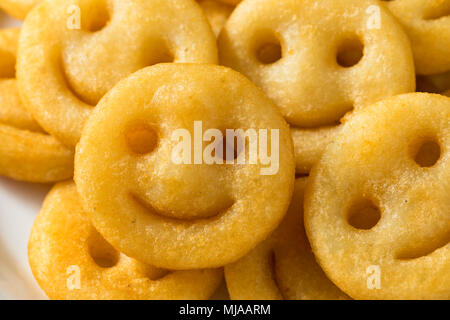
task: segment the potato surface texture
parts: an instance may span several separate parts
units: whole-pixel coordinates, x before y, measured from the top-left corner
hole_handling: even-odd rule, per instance
[[[319,163],[312,171],[305,196],[305,225],[312,248],[320,265],[335,284],[355,299],[450,299],[450,215],[450,98],[435,94],[413,93],[390,98],[364,109],[348,122],[334,142],[330,144]]]
[[[277,105],[290,125],[294,142],[297,173],[308,173],[313,165],[318,161],[326,145],[331,142],[341,126],[352,113],[380,100],[398,94],[415,91],[414,64],[410,44],[400,25],[387,9],[378,1],[344,0],[340,1],[330,0],[246,0],[235,9],[219,37],[219,51],[221,63],[243,73],[262,89]]]
[[[65,300],[69,299],[84,300],[98,299],[103,300],[149,300],[208,299],[214,292],[222,281],[222,269],[210,269],[190,271],[172,271],[158,269],[130,258],[120,253],[104,240],[92,225],[83,209],[74,182],[59,183],[51,190],[33,226],[29,242],[29,259],[32,270],[40,286],[51,299]]]
[[[139,71],[120,83],[104,97],[88,122],[76,151],[75,170],[75,181],[86,209],[94,225],[107,241],[129,256],[158,267],[170,269],[188,269],[218,267],[239,259],[266,237],[277,227],[288,207],[294,184],[294,164],[292,144],[288,126],[275,106],[262,92],[247,79],[231,69],[212,65],[186,64],[160,64]],[[173,155],[179,143],[172,135],[180,129],[186,130],[191,137],[195,136],[194,124],[201,120],[204,132],[210,129],[221,131],[236,129],[268,130],[267,143],[275,154],[278,143],[279,155],[278,171],[266,176],[260,171],[267,166],[261,162],[260,153],[256,164],[250,164],[247,160],[242,164],[194,163],[178,163],[173,161]],[[250,147],[238,155],[250,160]],[[279,139],[272,139],[272,130],[279,133]]]
[[[450,47],[446,44],[450,43],[450,0],[429,0],[425,1],[419,0],[396,0],[394,1],[386,1],[385,4],[403,26],[411,41],[413,51],[415,60],[416,70],[418,74],[428,75],[450,71]]]
[[[107,91],[111,89],[119,80],[144,67],[163,62],[180,62],[217,63],[216,40],[209,24],[198,5],[192,0],[56,0],[45,1],[33,9],[25,20],[19,44],[18,73],[19,86],[25,105],[42,127],[68,145],[74,147],[79,140],[82,129],[93,108]]]
[[[282,223],[273,234],[244,257],[236,262],[225,266],[225,276],[231,300],[276,300],[280,299],[299,300],[325,300],[348,299],[345,293],[341,291],[329,280],[316,262],[311,250],[303,225],[303,199],[307,178],[298,178],[295,183],[294,194],[288,211]]]

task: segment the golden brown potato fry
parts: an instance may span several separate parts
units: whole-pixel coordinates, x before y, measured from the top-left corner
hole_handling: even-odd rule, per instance
[[[418,74],[427,75],[450,71],[450,47],[442,44],[450,43],[450,0],[396,0],[394,1],[385,2],[386,5],[404,27],[411,41],[413,51],[415,60],[416,70]]]
[[[20,91],[26,107],[43,128],[68,145],[75,146],[79,140],[84,123],[101,97],[121,79],[144,67],[162,62],[184,62],[217,63],[216,39],[204,15],[198,5],[192,1],[181,0],[54,0],[43,3],[31,11],[23,25],[19,48],[19,56],[17,68]],[[80,24],[77,23],[76,14],[81,14]]]
[[[289,204],[294,182],[294,163],[292,142],[288,126],[273,103],[245,77],[230,69],[212,65],[190,64],[160,64],[139,71],[117,85],[100,103],[88,121],[77,149],[75,180],[82,199],[94,225],[105,238],[122,252],[141,261],[163,268],[174,270],[219,267],[239,259],[270,234],[282,219]],[[274,158],[270,165],[263,163],[261,153],[251,153],[259,158],[253,164],[249,163],[250,146],[238,154],[246,160],[241,164],[211,163],[178,163],[173,160],[173,151],[179,147],[179,141],[173,139],[173,134],[180,130],[195,138],[195,121],[201,121],[204,133],[212,129],[220,131],[235,128],[260,130],[266,129],[267,146],[280,155],[278,161]],[[207,146],[203,146],[199,153],[205,154]],[[275,138],[274,132],[278,132],[279,138]]]
[[[305,197],[305,227],[314,253],[320,265],[334,283],[354,299],[450,299],[450,144],[450,98],[435,94],[411,93],[386,99],[361,111],[346,123],[334,142],[328,146],[320,161],[311,172]]]
[[[123,299],[130,300],[165,299],[169,300],[182,299],[208,299],[222,282],[222,269],[210,269],[191,271],[180,271],[172,272],[155,268],[132,259],[116,251],[110,244],[105,241],[92,225],[82,208],[76,188],[73,182],[59,183],[50,191],[33,226],[29,242],[29,261],[33,272],[40,286],[51,299]]]

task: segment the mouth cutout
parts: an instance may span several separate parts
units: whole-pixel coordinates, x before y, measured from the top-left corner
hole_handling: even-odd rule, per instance
[[[223,216],[234,206],[235,202],[231,200],[227,201],[223,206],[218,209],[212,210],[208,210],[199,214],[195,216],[187,217],[181,214],[174,212],[165,212],[156,208],[151,204],[135,193],[130,193],[130,196],[134,202],[138,204],[142,208],[150,215],[155,216],[161,219],[167,220],[167,219],[178,223],[182,222],[186,222],[197,223],[201,221],[211,221],[220,219]]]
[[[305,126],[295,124],[291,121],[287,120],[288,124],[292,129],[307,130],[315,130],[326,129],[331,127],[335,127],[345,123],[346,119],[354,112],[355,108],[354,104],[349,104],[342,107],[336,107],[339,111],[334,119],[330,119],[322,121],[319,125]]]

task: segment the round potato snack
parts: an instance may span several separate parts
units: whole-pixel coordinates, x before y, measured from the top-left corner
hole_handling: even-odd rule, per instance
[[[26,106],[42,127],[69,146],[75,146],[79,140],[84,123],[101,97],[121,79],[144,67],[162,62],[186,62],[217,63],[216,40],[209,24],[200,7],[193,0],[55,0],[44,2],[31,11],[24,23],[19,45],[18,76],[20,90]]]
[[[0,0],[0,8],[4,10],[9,14],[15,18],[23,20],[31,9],[36,5],[42,1],[43,0]]]
[[[225,275],[230,298],[234,300],[276,300],[280,299],[301,300],[345,299],[349,298],[342,292],[329,280],[316,262],[308,242],[303,225],[303,200],[306,178],[296,179],[293,197],[287,213],[281,224],[273,234],[244,257],[236,262],[225,266]]]
[[[219,50],[221,63],[246,75],[266,93],[279,107],[291,127],[295,150],[297,173],[308,173],[323,151],[339,130],[339,123],[345,121],[345,115],[387,97],[402,93],[411,92],[415,90],[415,78],[413,58],[408,38],[392,15],[375,0],[321,0],[247,0],[236,8],[227,22],[219,38]]]
[[[347,122],[334,142],[330,144],[317,166],[312,170],[305,197],[305,225],[312,248],[319,263],[333,282],[354,299],[450,299],[450,131],[450,99],[440,95],[420,93],[412,93],[387,99],[363,110]]]
[[[81,204],[74,182],[64,182],[56,185],[49,193],[33,226],[29,242],[29,262],[34,275],[40,286],[51,299],[83,300],[88,299],[124,299],[128,300],[167,299],[208,299],[218,287],[222,280],[222,269],[211,269],[188,271],[178,271],[172,272],[155,268],[130,258],[120,253],[104,240],[91,224],[86,214],[81,208]]]
[[[139,71],[117,85],[104,97],[87,123],[76,152],[75,168],[75,181],[83,201],[95,227],[112,245],[131,257],[158,267],[172,269],[189,269],[219,267],[239,259],[270,234],[282,219],[289,204],[294,182],[294,163],[292,142],[288,126],[274,104],[245,77],[228,68],[211,65],[189,64],[160,64]],[[229,135],[229,130],[236,133],[235,139]],[[222,153],[222,149],[227,149],[226,158]]]
[[[450,71],[450,46],[446,45],[450,42],[450,0],[397,0],[393,1],[384,1],[389,9],[403,26],[411,41],[417,73],[427,75]]]
[[[15,78],[15,67],[17,43],[20,29],[1,29],[0,34],[0,174],[16,180],[32,182],[51,182],[68,179],[73,175],[73,151],[67,148],[54,138],[46,134],[34,120],[22,104],[17,88],[17,82]]]

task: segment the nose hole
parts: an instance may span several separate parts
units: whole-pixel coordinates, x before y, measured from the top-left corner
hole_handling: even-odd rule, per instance
[[[97,32],[103,29],[107,25],[110,20],[110,15],[106,1],[107,0],[96,0],[98,1],[93,1],[85,8],[81,9],[82,21],[82,26],[83,30],[90,32]]]
[[[433,167],[437,163],[441,156],[441,148],[439,144],[434,140],[426,140],[420,144],[414,156],[414,161],[421,167]]]
[[[138,155],[144,155],[150,153],[157,147],[158,141],[158,136],[157,132],[150,126],[143,124],[132,126],[126,133],[126,141],[127,145],[131,152]]]
[[[95,230],[93,230],[90,235],[88,239],[88,243],[89,253],[91,257],[98,266],[102,268],[111,268],[115,266],[119,262],[120,253],[116,250]]]
[[[359,63],[363,56],[364,48],[363,44],[358,37],[351,37],[353,38],[348,38],[341,42],[341,43],[338,47],[336,58],[337,63],[342,67],[347,68],[352,67]]]
[[[259,36],[259,40],[256,46],[256,50],[255,54],[258,61],[262,64],[267,65],[272,64],[278,61],[282,58],[282,47],[280,41],[274,33],[270,32],[265,32],[264,35]]]
[[[379,208],[369,199],[364,198],[354,202],[350,207],[348,213],[348,223],[353,227],[357,229],[364,230],[370,230],[380,221],[381,215]]]

